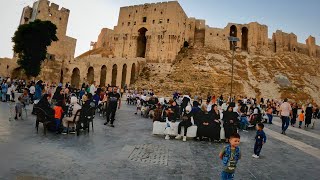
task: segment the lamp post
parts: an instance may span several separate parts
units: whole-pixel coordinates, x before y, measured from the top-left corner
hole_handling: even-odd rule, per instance
[[[231,36],[229,38],[228,36],[228,40],[232,43],[232,52],[233,50],[232,54],[231,67],[231,83],[230,98],[230,102],[232,102],[233,85],[233,81],[234,67],[234,56],[236,47],[235,42],[241,41],[239,39],[239,38]]]

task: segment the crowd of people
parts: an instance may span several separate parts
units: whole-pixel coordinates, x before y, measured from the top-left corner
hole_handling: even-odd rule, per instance
[[[298,120],[298,127],[302,129],[304,121],[304,128],[314,127],[314,119],[320,118],[320,114],[318,106],[310,103],[305,106],[294,102],[289,102],[286,98],[282,101],[273,100],[273,99],[238,97],[229,97],[226,99],[221,95],[217,97],[208,93],[206,100],[196,94],[192,99],[190,93],[181,94],[174,91],[172,98],[164,98],[157,97],[152,89],[148,90],[144,89],[140,90],[134,89],[120,89],[117,87],[108,85],[104,87],[97,86],[95,82],[88,84],[83,83],[80,89],[75,89],[71,87],[69,82],[65,84],[46,83],[40,80],[35,82],[31,81],[28,83],[22,80],[12,80],[9,78],[1,78],[0,95],[2,102],[15,102],[15,120],[22,116],[22,109],[29,104],[35,105],[32,113],[37,114],[39,107],[45,113],[52,125],[49,129],[59,134],[75,134],[75,126],[80,126],[81,130],[89,128],[88,123],[76,124],[85,116],[93,112],[92,116],[97,112],[106,119],[105,125],[114,126],[116,112],[121,106],[121,97],[125,94],[127,104],[136,106],[135,114],[140,114],[144,117],[153,119],[153,121],[172,122],[179,122],[178,129],[178,134],[174,139],[181,139],[186,142],[187,131],[190,126],[197,125],[197,133],[194,140],[201,141],[205,139],[216,142],[220,142],[222,138],[229,144],[221,150],[219,155],[225,167],[221,174],[222,179],[233,178],[237,162],[241,159],[241,153],[239,148],[240,140],[239,130],[246,131],[251,128],[256,129],[255,141],[254,148],[252,157],[259,158],[262,147],[266,142],[267,137],[263,130],[265,123],[273,124],[273,116],[280,116],[282,122],[281,133],[285,135],[289,126],[295,126]],[[221,127],[224,131],[224,138],[221,137]],[[181,136],[182,126],[185,132]],[[165,139],[170,139],[170,135],[166,135]],[[77,117],[79,111],[81,115]]]

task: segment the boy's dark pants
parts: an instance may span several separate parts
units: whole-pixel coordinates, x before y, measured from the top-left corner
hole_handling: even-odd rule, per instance
[[[259,156],[263,145],[262,142],[259,142],[257,140],[254,146],[254,153],[255,155]]]

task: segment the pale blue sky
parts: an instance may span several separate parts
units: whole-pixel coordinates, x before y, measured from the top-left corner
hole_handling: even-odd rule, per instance
[[[298,36],[298,41],[305,43],[305,39],[310,35],[316,37],[317,44],[320,44],[320,25],[319,21],[320,15],[320,1],[318,0],[222,0],[178,0],[188,16],[206,20],[206,24],[212,27],[217,27],[222,28],[226,26],[228,22],[241,23],[247,23],[256,21],[269,27],[269,38],[271,38],[272,33],[279,29],[289,33],[292,32]],[[162,1],[146,0],[51,0],[53,2],[71,10],[67,35],[77,39],[76,55],[83,53],[89,49],[90,41],[96,41],[101,28],[105,27],[112,28],[116,25],[120,7],[130,5],[157,2]],[[0,0],[0,8],[1,6],[0,17],[1,30],[0,37],[0,57],[12,57],[12,46],[11,39],[18,25],[23,7],[29,5],[30,7],[35,0]]]

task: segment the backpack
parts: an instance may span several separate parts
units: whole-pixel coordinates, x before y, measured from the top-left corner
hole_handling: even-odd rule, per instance
[[[227,166],[231,156],[231,145],[229,145],[225,147],[225,152],[223,156],[223,159],[222,160],[224,165]],[[236,150],[235,157],[234,157],[236,162],[237,164],[237,162],[240,158],[240,148],[238,147],[236,147]]]

